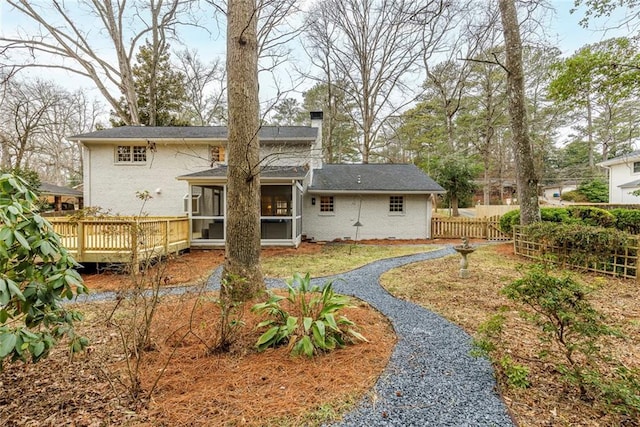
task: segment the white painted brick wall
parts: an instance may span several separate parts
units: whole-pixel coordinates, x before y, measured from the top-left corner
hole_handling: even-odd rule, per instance
[[[85,149],[85,206],[98,206],[104,209],[109,209],[114,213],[125,215],[138,215],[143,203],[136,196],[136,191],[149,191],[153,198],[144,204],[144,212],[154,216],[166,216],[183,215],[183,196],[188,193],[188,184],[184,181],[178,181],[176,177],[209,168],[208,149],[206,145],[192,145],[187,149],[183,146],[166,145],[157,143],[157,153],[147,152],[147,162],[143,164],[116,164],[114,155],[115,145],[91,145],[90,149]],[[159,188],[160,195],[154,191]]]
[[[431,203],[429,196],[425,195],[404,195],[405,212],[401,214],[389,213],[389,195],[363,195],[360,216],[360,222],[364,225],[358,229],[358,239],[385,239],[389,238],[404,239],[430,238]],[[356,228],[352,225],[358,220],[358,211],[361,197],[357,195],[334,195],[334,215],[320,213],[320,195],[307,194],[304,199],[303,222],[303,233],[309,238],[321,241],[329,241],[340,238],[347,238],[355,239]],[[311,204],[312,197],[316,199],[315,205]]]

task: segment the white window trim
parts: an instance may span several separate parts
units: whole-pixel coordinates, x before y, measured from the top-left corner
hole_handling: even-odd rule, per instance
[[[388,204],[388,215],[391,216],[402,216],[406,215],[406,197],[404,196],[389,196]],[[400,197],[402,200],[402,210],[400,211],[392,211],[391,208],[391,198],[393,197]]]
[[[114,165],[145,165],[147,162],[147,157],[148,153],[147,146],[143,145],[120,145],[115,148],[114,155]],[[134,154],[135,156],[134,149],[137,148],[144,148],[145,160],[143,161],[134,161]],[[119,150],[121,147],[125,147],[129,148],[129,160],[119,160]]]
[[[183,198],[183,210],[185,206],[188,209],[184,210],[185,213],[198,214],[200,213],[200,202],[201,194],[195,194],[191,195],[191,205],[187,205],[186,201],[189,200],[189,194],[186,194]],[[193,208],[194,204],[193,203],[194,199],[196,202],[195,206],[196,208],[194,211]],[[191,211],[188,211],[190,207]]]
[[[329,196],[320,196],[318,200],[318,205],[319,215],[322,216],[335,216],[336,214],[336,200],[335,196],[331,195]],[[330,211],[322,211],[322,197],[330,197],[332,200],[332,210]]]

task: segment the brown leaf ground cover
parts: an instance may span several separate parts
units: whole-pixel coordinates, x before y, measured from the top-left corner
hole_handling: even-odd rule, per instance
[[[386,365],[395,344],[395,334],[386,318],[363,302],[354,299],[354,306],[343,313],[358,325],[360,332],[369,340],[310,360],[291,356],[286,348],[271,349],[258,354],[253,347],[260,333],[254,327],[261,319],[249,311],[250,304],[238,310],[234,316],[245,323],[228,353],[211,352],[219,326],[219,307],[216,293],[194,293],[163,300],[157,311],[152,332],[152,351],[147,352],[140,373],[142,393],[136,401],[129,394],[131,381],[118,325],[127,324],[132,308],[121,302],[115,311],[116,301],[86,304],[79,307],[87,317],[78,328],[92,343],[88,351],[71,359],[63,348],[56,348],[48,359],[35,365],[18,363],[7,365],[0,375],[0,426],[92,426],[115,425],[142,426],[284,426],[315,425],[338,416],[367,394]],[[223,251],[195,251],[180,257],[170,259],[165,273],[171,277],[170,284],[197,284],[222,262]],[[92,290],[118,289],[127,281],[128,275],[106,272],[84,276]],[[263,257],[321,251],[320,245],[303,245],[300,250],[277,248],[264,250]]]
[[[531,386],[524,389],[509,387],[505,377],[498,378],[502,395],[518,425],[535,427],[552,426],[607,426],[640,425],[640,421],[603,410],[602,402],[581,400],[576,388],[565,384],[555,367],[554,358],[540,358],[541,345],[538,330],[520,316],[522,308],[499,293],[501,288],[522,275],[516,271],[530,262],[513,254],[512,243],[483,247],[469,256],[471,277],[463,280],[458,277],[459,259],[457,255],[435,260],[413,264],[385,273],[381,282],[390,292],[398,297],[410,300],[438,313],[460,326],[473,336],[477,336],[478,327],[496,313],[502,313],[507,319],[500,340],[503,347],[497,358],[507,355],[516,363],[529,368]],[[591,303],[608,318],[608,323],[621,329],[627,338],[608,340],[603,348],[630,368],[640,369],[640,287],[635,281],[600,277],[592,274],[573,273],[580,279],[598,289],[590,296]]]

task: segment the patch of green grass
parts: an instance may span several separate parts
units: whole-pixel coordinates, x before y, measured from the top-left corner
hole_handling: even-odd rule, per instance
[[[358,402],[360,398],[357,394],[348,394],[341,399],[331,402],[325,403],[310,411],[302,414],[296,417],[279,417],[265,420],[265,425],[276,427],[294,427],[301,426],[312,427],[324,425],[328,423],[334,422],[342,418],[342,416],[354,408]]]
[[[361,245],[339,244],[326,244],[320,253],[309,254],[278,256],[263,259],[261,263],[264,275],[268,277],[283,278],[290,277],[297,272],[309,272],[312,278],[332,275],[352,270],[378,260],[383,259],[437,250],[440,246],[430,245]]]

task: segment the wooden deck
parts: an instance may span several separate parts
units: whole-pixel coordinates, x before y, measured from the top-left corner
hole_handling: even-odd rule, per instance
[[[189,234],[189,222],[187,217],[141,217],[93,218],[76,221],[67,217],[47,218],[52,225],[55,232],[60,236],[62,245],[81,263],[133,263],[138,264],[146,260],[163,256],[173,253],[177,253],[190,247]]]

